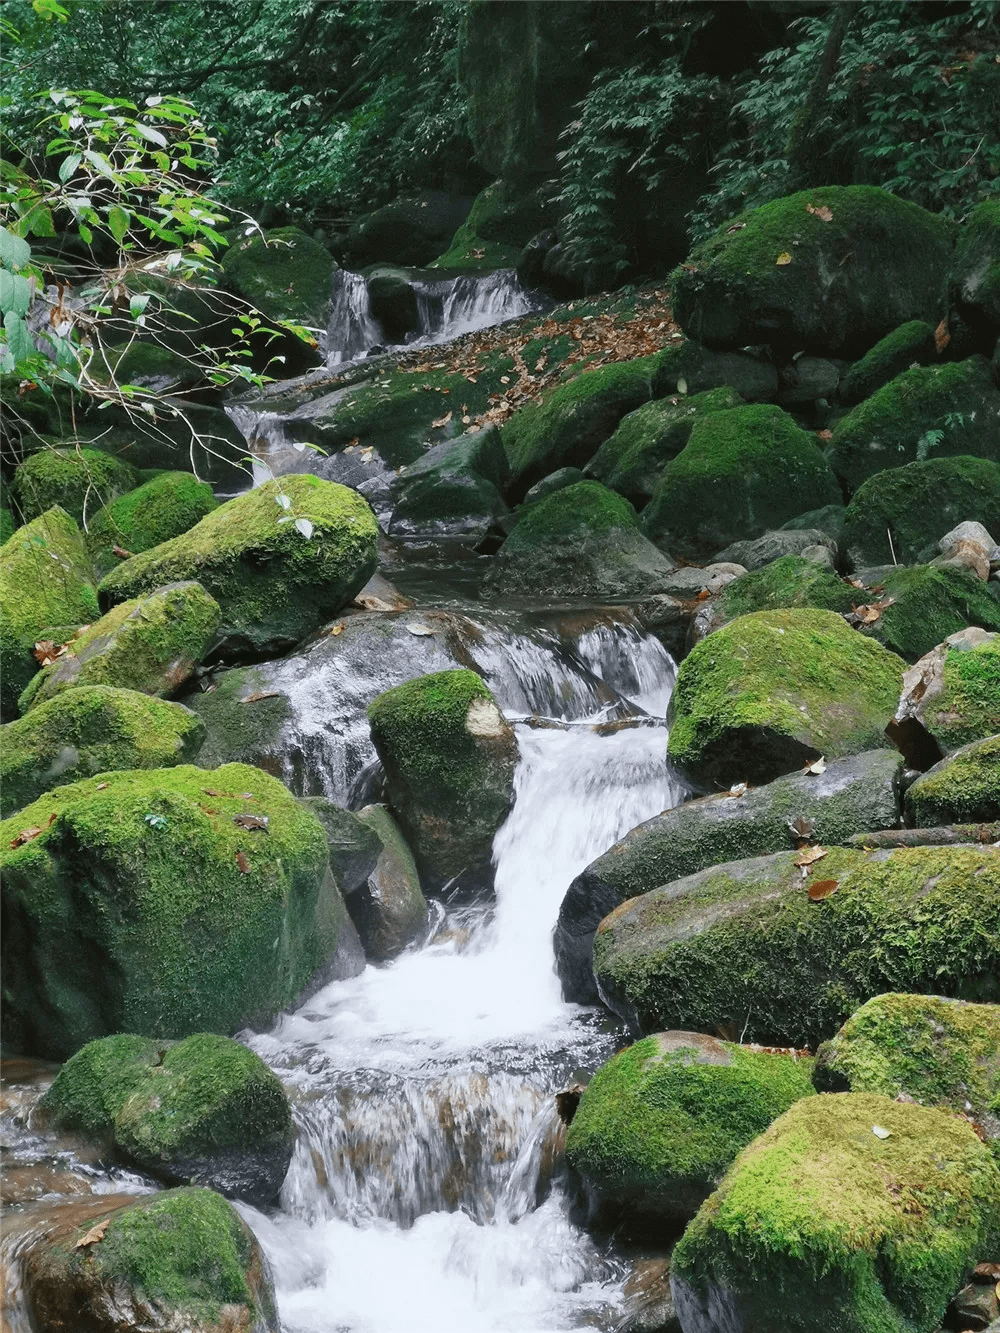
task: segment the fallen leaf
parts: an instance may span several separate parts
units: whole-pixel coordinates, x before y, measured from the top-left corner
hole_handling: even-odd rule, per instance
[[[832,431],[828,429],[815,431],[816,436],[824,441],[828,441],[832,439]]]
[[[832,221],[833,215],[831,210],[826,206],[815,207],[807,203],[806,208],[807,212],[826,222]]]
[[[435,631],[424,624],[418,623],[412,623],[405,626],[410,634],[418,637],[433,636]]]
[[[236,862],[240,871],[245,874],[250,872],[251,867],[248,859],[243,851],[237,851],[236,856]]]
[[[827,855],[827,851],[818,846],[809,846],[801,849],[796,858],[794,864],[802,870],[802,878],[806,878],[810,866]]]
[[[94,1225],[81,1239],[76,1242],[74,1248],[80,1248],[94,1244],[103,1239],[111,1223],[112,1218],[106,1218]]]
[[[948,327],[946,319],[942,319],[935,328],[934,336],[936,349],[939,354],[947,347],[951,340],[951,336]]]
[[[252,830],[268,832],[269,817],[261,815],[249,814],[244,814],[240,813],[232,817],[232,822],[239,827],[248,830]]]
[[[114,556],[120,559],[127,559],[132,558],[132,553],[126,549],[116,544],[112,546],[112,552]]]
[[[839,882],[835,879],[822,879],[824,880],[815,881],[810,884],[808,890],[808,896],[811,901],[821,901],[829,897],[836,891]]]
[[[329,635],[336,637],[343,633],[345,627],[344,622],[338,622],[332,626],[329,631]]]
[[[815,827],[815,821],[798,814],[794,820],[789,821],[788,826],[795,838],[802,841],[810,841]]]
[[[47,823],[47,827],[51,827],[58,817],[58,813],[54,811],[51,815]],[[103,784],[101,785],[105,786],[108,784]],[[101,788],[99,786],[98,790]]]
[[[222,795],[217,789],[203,788],[203,792],[213,797],[218,797]]]
[[[35,839],[42,831],[41,826],[33,826],[19,832],[9,845],[13,848],[17,848]]]
[[[94,789],[99,791],[105,789],[110,785],[106,782],[103,782],[96,785],[98,786]]]
[[[820,756],[817,760],[806,764],[803,769],[803,775],[819,775],[826,771],[827,765],[824,757]]]
[[[66,645],[57,645],[52,641],[39,641],[34,644],[33,655],[42,667],[46,666],[66,653]]]
[[[441,418],[433,420],[431,424],[433,428],[440,428],[445,426],[451,420],[453,415],[452,411],[449,411]]]
[[[985,1261],[976,1265],[972,1274],[972,1279],[983,1278],[992,1280],[1000,1280],[1000,1262]]]
[[[785,266],[791,264],[792,260],[792,255],[788,252],[781,252],[776,261],[776,266]]]
[[[727,234],[732,234],[744,229],[748,225],[744,222],[738,222],[740,223],[735,223],[726,229]]]
[[[736,798],[742,797],[747,792],[747,785],[745,782],[736,784],[724,794],[729,797]]]
[[[880,1139],[884,1140],[891,1136],[890,1131],[889,1131],[882,1127],[877,1125],[873,1125],[872,1130],[873,1134]]]
[[[462,424],[467,425],[471,423],[471,417],[468,415],[463,415],[461,419],[462,420]]]
[[[351,439],[345,448],[352,449],[359,445],[360,441],[360,437],[355,436]]]
[[[240,701],[245,704],[257,702],[272,697],[280,697],[280,691],[254,691]]]
[[[510,384],[510,377],[505,375],[500,377],[500,382],[504,384]]]
[[[253,793],[249,792],[240,793],[240,799],[249,800],[255,800],[257,799]]]

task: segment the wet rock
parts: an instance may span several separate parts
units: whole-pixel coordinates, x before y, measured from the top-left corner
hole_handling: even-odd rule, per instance
[[[425,933],[428,920],[428,911],[413,856],[397,826],[384,806],[368,805],[359,812],[358,818],[378,840],[379,851],[376,863],[363,885],[347,897],[347,909],[357,930],[368,959],[373,962],[385,962],[395,957]]]
[[[860,631],[909,661],[915,661],[947,638],[973,626],[992,631],[1000,630],[1000,597],[994,597],[977,577],[966,569],[936,565],[893,568],[879,579],[879,592],[858,591],[853,600],[861,602],[856,613]],[[869,621],[873,606],[876,618]]]
[[[980,204],[969,214],[960,230],[949,273],[949,299],[953,308],[979,340],[984,352],[993,345],[1000,330],[1000,212],[995,201],[987,200]]]
[[[791,529],[786,527],[779,530],[771,530],[752,540],[740,540],[732,543],[714,557],[718,561],[728,561],[742,566],[749,571],[756,571],[780,559],[792,556],[801,556],[804,550],[817,545],[822,546],[836,556],[837,546],[836,541],[820,528],[801,528]]]
[[[781,531],[795,531],[803,529],[814,529],[820,531],[824,537],[835,543],[840,548],[843,529],[845,508],[842,504],[832,504],[810,510],[789,520],[782,525]]]
[[[675,394],[698,395],[708,390],[726,387],[734,389],[745,402],[774,401],[778,392],[778,376],[776,368],[769,360],[744,351],[715,351],[690,338],[664,350],[660,357],[654,382],[654,398],[667,398]]]
[[[976,627],[971,627],[949,636],[905,671],[894,722],[907,725],[907,734],[915,737],[910,743],[930,755],[930,763],[923,762],[917,752],[895,738],[911,767],[926,768],[944,756],[944,752],[1000,732],[1000,636]]]
[[[588,479],[582,469],[571,467],[564,467],[543,478],[527,491],[522,502],[522,506],[532,504],[545,498],[556,491],[578,483]],[[520,515],[520,507],[516,514]]]
[[[55,506],[60,506],[78,523],[89,522],[102,507],[135,488],[140,480],[133,466],[104,452],[86,448],[73,449],[43,448],[27,458],[16,470],[11,482],[10,491],[25,522],[29,522]]]
[[[374,262],[408,266],[423,266],[430,263],[447,248],[456,230],[466,219],[473,201],[471,197],[433,190],[410,196],[402,196],[362,217],[352,226],[347,242],[347,260],[353,267],[360,269]]]
[[[374,871],[382,849],[379,833],[358,815],[323,797],[303,797],[300,802],[318,818],[326,833],[331,868],[342,894],[347,897],[363,886]]]
[[[290,226],[238,238],[223,251],[222,266],[228,286],[271,320],[288,320],[324,333],[331,313],[333,276],[337,267],[328,251],[318,242],[297,227]]]
[[[938,357],[933,326],[925,320],[911,320],[901,325],[876,343],[863,357],[852,365],[841,381],[839,397],[845,405],[854,405],[862,401],[900,374],[914,365],[930,365],[937,361]]]
[[[839,365],[829,359],[803,355],[780,368],[780,384],[777,400],[781,405],[797,405],[811,403],[821,399],[831,400],[837,395],[841,374]]]
[[[634,1260],[624,1287],[625,1314],[615,1329],[615,1333],[683,1333],[677,1317],[669,1284],[669,1257],[648,1257]]]
[[[490,428],[433,446],[422,458],[404,468],[393,485],[393,511],[388,530],[390,536],[405,539],[456,538],[479,541],[492,529],[496,529],[509,511],[500,491],[508,475],[508,465],[496,428]]]
[[[850,611],[853,604],[864,598],[820,562],[808,559],[803,555],[788,555],[747,573],[728,585],[717,601],[719,616],[714,628],[738,616],[759,611],[799,607],[825,609],[843,614]],[[814,548],[828,554],[828,547]]]
[[[420,327],[419,309],[416,290],[411,277],[411,271],[391,265],[378,264],[365,271],[365,282],[372,314],[382,328],[386,342],[393,344],[403,344],[408,333],[417,333]]]
[[[905,798],[906,822],[913,826],[1000,820],[1000,734],[967,744],[942,760],[919,777],[907,790]]]

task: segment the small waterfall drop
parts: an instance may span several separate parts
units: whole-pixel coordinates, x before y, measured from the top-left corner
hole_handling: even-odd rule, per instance
[[[348,364],[363,356],[373,347],[383,343],[382,329],[372,314],[366,282],[362,275],[339,269],[334,274],[332,297],[333,304],[326,334],[326,365],[331,368]]]

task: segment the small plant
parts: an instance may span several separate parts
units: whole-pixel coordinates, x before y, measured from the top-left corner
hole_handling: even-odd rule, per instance
[[[159,830],[164,829],[168,827],[168,820],[164,815],[156,813],[147,813],[144,817],[144,822],[152,828]]]

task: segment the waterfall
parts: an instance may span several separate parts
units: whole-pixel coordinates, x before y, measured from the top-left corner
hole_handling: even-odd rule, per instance
[[[339,269],[334,274],[331,313],[326,332],[326,364],[330,368],[347,364],[363,356],[373,347],[384,342],[381,328],[372,315],[366,282],[362,275]]]

